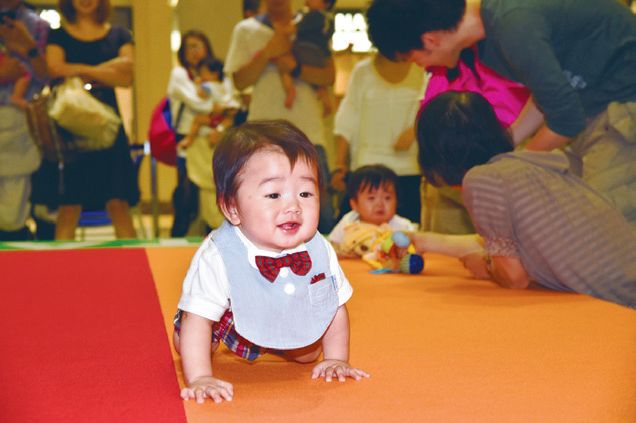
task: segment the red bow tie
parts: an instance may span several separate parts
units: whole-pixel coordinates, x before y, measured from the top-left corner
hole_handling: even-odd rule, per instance
[[[263,277],[272,282],[277,278],[281,267],[290,267],[291,271],[295,274],[302,276],[307,274],[311,268],[311,259],[307,251],[303,251],[275,258],[264,256],[255,256],[255,261],[258,268]]]

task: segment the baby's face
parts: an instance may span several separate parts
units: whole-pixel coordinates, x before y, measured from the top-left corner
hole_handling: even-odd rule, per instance
[[[350,204],[353,210],[359,213],[361,221],[378,225],[388,222],[396,214],[397,201],[397,197],[394,184],[390,183],[386,183],[375,189],[363,186],[359,191],[356,198],[350,200]]]
[[[216,72],[213,72],[208,69],[204,67],[202,67],[199,71],[199,77],[200,77],[202,81],[209,82],[218,82],[219,80],[218,76]]]
[[[288,158],[278,148],[274,147],[261,150],[254,154],[247,162],[239,175],[240,182],[234,206],[230,206],[226,215],[232,224],[239,226],[243,234],[259,248],[277,252],[295,247],[310,239],[316,233],[319,215],[319,194],[317,169],[303,158],[299,158],[292,169]]]

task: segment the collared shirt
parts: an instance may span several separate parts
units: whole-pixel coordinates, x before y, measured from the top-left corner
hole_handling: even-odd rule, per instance
[[[209,235],[197,251],[191,263],[183,284],[182,294],[178,305],[179,309],[196,314],[213,321],[218,321],[230,306],[230,289],[227,274],[227,270],[217,246],[216,246]],[[353,290],[339,265],[336,254],[333,248],[325,238],[321,237],[328,251],[330,272],[337,277],[339,305],[346,303],[352,295]],[[256,269],[255,256],[260,255],[272,257],[278,257],[292,253],[305,251],[306,247],[304,243],[295,248],[276,253],[258,248],[242,233],[238,227],[233,227],[242,243],[247,247],[249,264]],[[279,277],[286,278],[289,274],[289,268],[280,268]]]
[[[463,199],[477,231],[484,238],[486,251],[493,256],[515,257],[520,260],[531,279],[549,289],[578,292],[636,308],[636,234],[625,219],[606,198],[569,171],[569,162],[563,152],[537,152],[521,151],[497,155],[484,165],[477,166],[468,171],[463,181]]]
[[[44,54],[44,50],[49,29],[48,23],[42,19],[35,13],[27,8],[23,4],[16,9],[16,19],[23,22],[34,39],[41,54]],[[0,106],[2,106],[10,104],[10,98],[14,88],[14,83],[0,83]],[[39,81],[33,74],[30,82],[25,99],[30,99],[43,88],[45,81]],[[28,59],[19,58],[14,56],[20,60],[26,68],[29,73],[34,74],[32,67]]]

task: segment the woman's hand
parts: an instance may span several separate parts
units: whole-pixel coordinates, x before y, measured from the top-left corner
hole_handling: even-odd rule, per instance
[[[216,403],[220,403],[224,400],[230,402],[233,398],[233,385],[228,382],[209,376],[202,376],[191,382],[188,387],[183,388],[180,395],[183,400],[195,399],[198,404],[204,403],[205,398],[210,398]]]
[[[371,376],[363,370],[352,367],[349,363],[338,360],[324,360],[315,366],[312,372],[312,379],[324,378],[326,382],[330,382],[335,378],[337,378],[339,382],[345,382],[347,377],[357,380],[361,380],[363,378],[368,378]]]
[[[414,128],[411,127],[406,130],[402,132],[394,144],[393,147],[396,152],[402,151],[406,151],[410,149],[414,142],[415,138]]]
[[[489,262],[489,258],[485,252],[474,252],[460,257],[460,260],[466,269],[470,271],[473,276],[478,279],[485,279],[489,280],[493,278],[492,277],[489,271],[488,266]]]

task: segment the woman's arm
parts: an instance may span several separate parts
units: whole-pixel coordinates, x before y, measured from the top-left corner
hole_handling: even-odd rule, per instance
[[[544,123],[541,127],[531,139],[526,146],[526,150],[541,151],[549,151],[563,147],[569,142],[571,138],[559,134],[553,131]]]
[[[503,287],[515,289],[526,289],[530,284],[530,279],[528,274],[520,260],[516,257],[496,256],[492,256],[489,267],[489,271],[494,281]]]
[[[291,43],[288,36],[280,32],[275,32],[271,39],[263,49],[256,53],[248,63],[232,74],[234,85],[240,91],[248,87],[253,85],[257,82],[266,66],[273,58],[281,56],[290,51],[291,47]]]
[[[128,87],[132,85],[134,77],[134,47],[131,43],[122,45],[119,50],[118,57],[112,59],[95,66],[89,66],[79,75],[87,79],[94,80],[109,86]]]
[[[515,121],[510,127],[513,139],[514,145],[518,145],[523,141],[532,136],[543,123],[544,119],[543,115],[536,105],[531,97],[530,97],[519,115]]]
[[[173,69],[169,80],[167,93],[171,98],[179,102],[183,102],[188,109],[190,109],[196,113],[206,114],[212,112],[214,107],[214,103],[212,97],[204,99],[200,98],[197,93],[197,86],[189,77],[186,69],[180,66]]]
[[[455,234],[444,234],[432,232],[415,232],[408,235],[418,253],[437,253],[459,258],[466,256],[473,253],[478,253],[482,252],[484,243],[482,238],[477,234],[453,235]]]
[[[88,66],[88,65],[76,63],[66,63],[66,55],[64,50],[61,46],[54,44],[49,44],[46,48],[46,60],[49,74],[51,78],[64,78],[76,76],[80,76],[80,73],[84,71]]]
[[[394,144],[393,147],[395,151],[406,151],[410,149],[412,145],[415,140],[415,131],[413,125],[402,132]]]
[[[109,86],[131,86],[133,79],[133,56],[134,52],[132,44],[125,44],[120,49],[118,57],[94,66],[78,63],[70,63],[66,62],[66,55],[64,50],[61,46],[54,44],[49,44],[46,50],[46,57],[49,73],[52,78],[64,78],[78,76],[90,80],[94,80]]]

